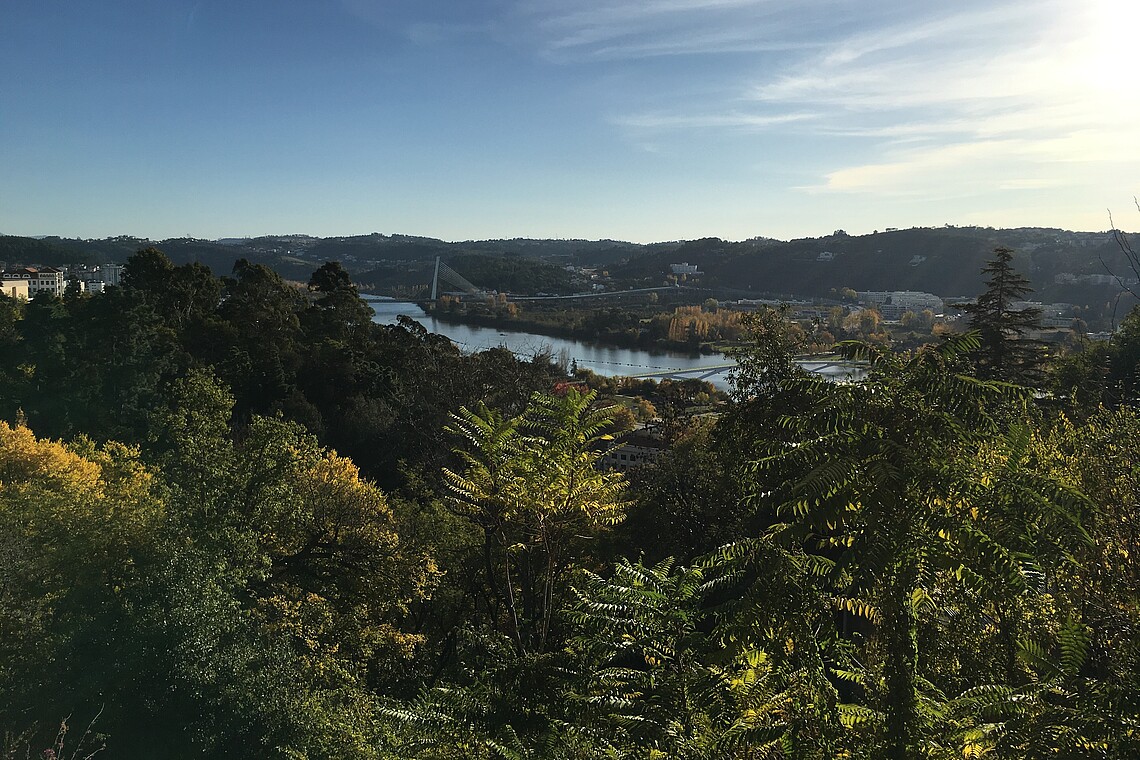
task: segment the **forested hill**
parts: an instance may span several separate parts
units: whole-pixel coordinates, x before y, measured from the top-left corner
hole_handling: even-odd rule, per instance
[[[368,270],[375,263],[428,263],[437,256],[486,255],[514,257],[558,263],[611,263],[661,248],[675,249],[679,243],[650,246],[615,241],[555,240],[534,240],[526,239],[448,242],[432,238],[374,233],[363,236],[319,238],[306,235],[280,235],[212,241],[190,238],[173,238],[159,242],[127,235],[99,240],[70,239],[51,236],[39,238],[0,235],[0,261],[10,265],[35,262],[50,265],[123,261],[137,251],[153,245],[160,247],[175,264],[200,262],[221,274],[227,274],[238,259],[269,265],[287,277],[296,269],[298,276],[308,277],[313,268],[309,262],[337,260],[358,271]]]
[[[1090,296],[1071,286],[1057,287],[1056,276],[1064,273],[1102,275],[1109,271],[1132,274],[1111,233],[1077,233],[1052,229],[918,228],[856,236],[838,232],[830,236],[789,241],[749,241],[733,243],[713,238],[687,242],[672,250],[651,252],[632,258],[611,272],[618,278],[650,280],[672,262],[685,261],[700,268],[699,282],[709,287],[734,288],[770,293],[825,296],[845,287],[857,290],[917,290],[944,296],[971,296],[982,288],[981,267],[996,246],[1013,248],[1018,270],[1026,274],[1038,295],[1048,300],[1088,301]]]
[[[477,285],[490,289],[516,292],[528,288],[558,292],[574,286],[555,272],[569,265],[606,269],[618,286],[665,283],[672,263],[695,264],[703,274],[688,278],[691,284],[757,293],[825,296],[845,287],[857,290],[920,290],[944,296],[970,296],[981,290],[980,267],[996,245],[1014,249],[1016,267],[1028,276],[1039,297],[1045,300],[1089,303],[1101,300],[1103,285],[1057,284],[1058,275],[1132,274],[1111,233],[1032,228],[1010,229],[944,227],[893,230],[857,236],[838,231],[829,236],[782,241],[760,238],[734,243],[716,238],[646,244],[611,241],[521,239],[453,242],[423,237],[375,234],[363,236],[327,238],[293,235],[212,241],[183,238],[163,241],[158,245],[176,263],[201,262],[218,274],[229,274],[237,259],[265,264],[289,279],[303,279],[323,261],[340,261],[359,283],[379,292],[423,285],[431,279],[430,265],[438,255]],[[8,265],[121,261],[152,242],[127,236],[100,240],[40,239],[0,236],[0,261]],[[528,268],[524,276],[518,276],[517,267]]]

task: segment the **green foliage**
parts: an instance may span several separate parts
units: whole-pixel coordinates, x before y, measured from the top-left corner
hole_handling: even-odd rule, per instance
[[[1040,366],[1044,358],[1042,343],[1025,337],[1027,332],[1040,328],[1040,309],[1014,309],[1013,305],[1034,291],[1025,277],[1014,270],[1012,265],[1013,251],[1002,246],[993,250],[994,257],[981,269],[987,277],[986,288],[973,304],[961,304],[962,309],[968,316],[970,329],[977,332],[980,344],[973,352],[979,378],[1033,385],[1040,381]]]
[[[137,451],[113,443],[101,448],[84,439],[71,446],[35,438],[28,428],[0,423],[0,532],[6,537],[0,552],[0,723],[7,731],[30,730],[32,742],[47,747],[62,716],[90,716],[106,703],[100,730],[116,731],[129,724],[140,702],[135,679],[144,679],[147,671],[133,622],[136,588],[147,582],[165,510],[151,473],[140,464]]]
[[[685,758],[713,757],[715,747],[717,718],[724,713],[723,704],[729,697],[727,679],[704,662],[717,646],[710,634],[697,630],[702,618],[702,574],[696,569],[674,568],[671,559],[649,568],[622,560],[616,565],[609,580],[585,571],[579,574],[575,594],[577,600],[567,614],[576,632],[569,645],[581,659],[585,678],[572,697],[593,734],[607,739],[614,753],[623,757],[642,757],[656,753],[666,757]]]
[[[576,291],[569,275],[563,267],[529,258],[518,256],[495,256],[471,253],[453,257],[447,263],[471,282],[488,290],[522,294],[550,293],[561,294]]]
[[[718,434],[723,435],[723,428],[708,420],[698,422],[676,438],[660,456],[656,465],[630,474],[634,501],[624,522],[615,529],[620,550],[628,556],[643,555],[647,560],[656,562],[673,555],[686,563],[744,535],[754,535],[767,526],[743,500],[746,489],[735,466],[740,453],[718,445]]]
[[[475,412],[464,408],[452,417],[450,431],[465,441],[457,453],[464,465],[460,472],[445,468],[443,473],[454,509],[484,531],[484,581],[487,585],[492,625],[512,638],[520,652],[545,652],[568,559],[575,546],[620,520],[625,508],[624,481],[621,475],[598,472],[597,465],[610,438],[611,408],[593,406],[597,395],[570,389],[562,396],[535,394],[523,414],[512,419],[481,404]]]
[[[1070,398],[1075,408],[1091,414],[1100,403],[1112,406],[1135,405],[1140,391],[1140,307],[1134,307],[1121,323],[1109,341],[1084,344],[1077,350],[1053,365],[1051,375],[1051,385],[1055,393]]]
[[[156,451],[162,451],[160,473],[139,464],[137,450],[80,440],[70,448],[34,438],[27,428],[0,426],[0,519],[9,537],[0,592],[0,625],[5,633],[0,651],[0,718],[6,726],[44,726],[61,716],[106,704],[100,724],[121,757],[154,751],[177,758],[203,751],[225,756],[242,750],[263,756],[375,757],[381,740],[374,695],[397,683],[419,638],[399,629],[410,602],[423,597],[436,580],[431,560],[403,553],[385,499],[348,461],[322,449],[293,424],[256,418],[238,445],[231,440],[227,423],[233,402],[209,375],[194,375],[173,390],[179,404],[156,417]]]
[[[828,559],[781,547],[769,537],[735,540],[700,560],[707,579],[705,590],[718,623],[716,634],[728,660],[733,710],[727,716],[732,722],[717,743],[724,751],[731,749],[747,758],[750,747],[760,745],[760,757],[827,758],[858,750],[863,740],[860,732],[865,722],[880,722],[874,711],[854,704],[844,704],[839,684],[845,677],[857,682],[854,662],[845,642],[841,641],[824,579],[832,564]],[[842,727],[857,729],[853,736],[843,737]]]
[[[44,295],[27,304],[0,301],[0,417],[13,420],[20,411],[41,434],[69,437],[82,432],[96,439],[144,444],[151,435],[149,414],[165,405],[167,391],[192,368],[211,370],[234,394],[234,425],[241,429],[256,415],[280,414],[304,425],[324,443],[346,453],[372,477],[392,488],[401,482],[401,461],[420,463],[435,473],[448,454],[440,432],[450,410],[481,398],[518,411],[536,388],[549,388],[557,370],[542,362],[521,362],[505,350],[465,357],[448,339],[429,334],[414,322],[385,327],[371,322],[372,310],[360,297],[344,269],[331,261],[313,273],[310,290],[298,288],[261,264],[242,259],[224,282],[200,264],[176,265],[160,251],[148,247],[127,259],[123,285],[101,294],[58,300]]]
[[[1037,414],[1028,390],[964,372],[983,345],[972,333],[906,355],[855,343],[840,347],[870,370],[867,381],[836,385],[802,375],[793,360],[807,337],[770,310],[753,317],[751,346],[741,354],[736,401],[717,418],[694,423],[678,411],[705,388],[678,382],[626,386],[652,402],[673,433],[671,450],[633,483],[599,469],[617,415],[592,392],[534,393],[557,376],[549,361],[520,362],[503,349],[468,357],[413,322],[374,326],[346,271],[332,262],[316,270],[306,290],[247,260],[225,281],[148,249],[130,259],[125,285],[98,296],[0,303],[0,411],[66,443],[35,437],[24,423],[0,426],[0,719],[9,752],[51,745],[62,715],[82,722],[105,706],[96,727],[114,756],[617,758],[1135,757],[1140,719],[1139,419],[1132,405],[1134,313],[1116,338],[1068,373],[1088,401],[1069,416]],[[362,472],[402,488],[389,499]],[[730,245],[706,240],[701,248],[731,257]],[[615,546],[642,560],[612,559]]]
[[[1062,625],[1051,648],[1035,640],[1022,641],[1018,653],[1032,674],[1027,684],[1016,687],[997,685],[974,688],[956,700],[956,710],[971,716],[977,728],[967,733],[964,740],[974,753],[991,752],[1001,757],[1040,758],[1133,758],[1140,749],[1140,704],[1137,700],[1134,681],[1127,686],[1097,677],[1088,666],[1093,635],[1088,628],[1069,619]]]
[[[729,372],[735,398],[740,401],[770,394],[778,389],[780,385],[792,379],[805,377],[806,372],[793,360],[803,353],[806,345],[802,335],[791,329],[785,318],[787,311],[784,307],[777,309],[765,307],[746,316],[744,320],[748,344],[746,348],[736,349],[729,354],[737,360],[737,367]]]
[[[910,757],[922,743],[927,724],[923,718],[917,634],[917,618],[938,574],[947,573],[985,593],[992,588],[1025,589],[1025,572],[1016,555],[987,532],[986,502],[974,499],[966,467],[981,442],[999,432],[992,413],[996,404],[1018,398],[1014,387],[983,383],[950,370],[960,355],[978,345],[971,335],[900,358],[859,344],[845,347],[849,356],[868,359],[872,376],[864,383],[839,385],[813,379],[791,381],[799,393],[813,399],[808,408],[782,422],[793,438],[779,442],[757,464],[757,475],[771,473],[786,480],[776,493],[783,522],[772,527],[771,535],[785,545],[819,551],[830,561],[827,573],[842,609],[867,618],[880,645],[883,686],[881,708],[885,715],[882,751],[886,757]]]

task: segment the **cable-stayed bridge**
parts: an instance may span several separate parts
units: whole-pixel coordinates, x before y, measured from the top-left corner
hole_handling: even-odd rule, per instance
[[[475,286],[448,265],[442,262],[437,255],[431,289],[430,300],[435,301],[439,298],[439,283],[441,279],[446,283],[455,287],[469,295],[479,294],[485,292]]]

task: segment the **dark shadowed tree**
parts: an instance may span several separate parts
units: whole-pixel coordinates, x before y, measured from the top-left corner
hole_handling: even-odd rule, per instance
[[[308,284],[308,290],[316,296],[305,315],[307,329],[316,329],[323,333],[322,337],[329,339],[348,339],[353,331],[369,324],[373,315],[372,307],[360,299],[358,291],[349,274],[338,262],[327,262],[314,272]]]
[[[969,327],[978,333],[982,345],[973,354],[979,376],[988,380],[997,380],[1034,386],[1041,378],[1040,367],[1045,357],[1042,343],[1026,337],[1027,333],[1040,327],[1041,310],[1033,308],[1015,309],[1014,305],[1033,291],[1027,279],[1012,267],[1013,250],[1000,246],[994,250],[994,256],[981,270],[988,277],[985,290],[974,303],[960,305],[969,316]]]

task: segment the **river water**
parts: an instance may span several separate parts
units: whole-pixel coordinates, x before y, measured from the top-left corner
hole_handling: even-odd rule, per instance
[[[399,302],[375,296],[364,296],[375,312],[373,321],[380,324],[394,324],[400,314],[414,319],[431,332],[446,336],[466,352],[474,353],[496,347],[505,347],[522,358],[531,358],[537,354],[548,353],[604,376],[637,376],[691,378],[706,380],[722,390],[730,390],[726,372],[735,364],[723,355],[704,355],[696,357],[680,352],[651,352],[646,350],[609,347],[571,339],[444,322],[428,314],[414,303]],[[851,377],[851,367],[830,362],[801,362],[806,368],[837,379]]]

